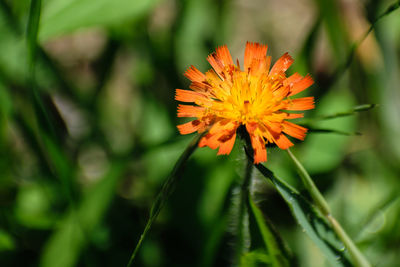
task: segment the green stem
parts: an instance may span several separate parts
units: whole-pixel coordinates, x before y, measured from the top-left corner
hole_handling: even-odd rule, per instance
[[[326,216],[330,214],[330,210],[329,206],[324,198],[316,186],[308,173],[304,167],[291,152],[290,149],[287,149],[288,154],[295,164],[297,168],[299,174],[305,187],[310,194],[313,200],[315,205],[319,208],[323,215]]]
[[[239,209],[238,219],[237,224],[237,238],[236,249],[237,261],[240,265],[240,259],[243,253],[245,253],[247,248],[245,247],[246,234],[248,234],[248,223],[245,222],[248,218],[248,209],[247,205],[249,196],[249,188],[251,180],[253,165],[252,161],[247,158],[247,162],[243,181],[242,182],[240,190]]]
[[[161,190],[158,194],[151,208],[149,218],[146,225],[144,230],[133,252],[127,265],[127,267],[132,267],[135,257],[138,252],[147,233],[150,229],[153,223],[171,195],[172,194],[179,179],[182,175],[184,166],[188,159],[193,154],[196,149],[201,138],[205,134],[198,134],[189,144],[176,163],[174,167],[166,180],[162,186]]]
[[[337,235],[343,243],[349,252],[356,266],[363,267],[370,267],[371,265],[359,250],[352,240],[347,234],[338,221],[334,218],[326,201],[316,186],[308,173],[304,167],[297,159],[289,149],[287,149],[288,154],[295,164],[299,174],[306,189],[312,197],[314,204],[318,207],[321,212],[331,224],[333,229]]]
[[[352,239],[350,238],[337,220],[330,214],[326,216],[326,217],[331,224],[335,232],[348,250],[356,266],[363,267],[370,267],[371,265],[354,243]]]

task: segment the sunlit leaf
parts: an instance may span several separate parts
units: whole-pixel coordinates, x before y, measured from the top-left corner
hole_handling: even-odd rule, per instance
[[[55,36],[68,33],[81,28],[95,26],[106,26],[119,24],[128,20],[134,20],[140,18],[147,13],[154,7],[158,0],[145,0],[141,1],[119,0],[55,0],[50,2],[45,6],[41,23],[41,27],[39,35],[39,39],[43,41]]]
[[[270,266],[271,262],[271,260],[269,256],[262,250],[254,250],[256,251],[251,251],[247,253],[243,254],[240,260],[240,266],[243,267],[249,267],[266,266]]]

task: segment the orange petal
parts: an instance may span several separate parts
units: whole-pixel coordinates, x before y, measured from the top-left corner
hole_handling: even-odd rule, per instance
[[[219,147],[220,143],[220,141],[218,141],[218,134],[209,134],[208,138],[206,140],[206,146],[210,147],[211,149],[215,149]]]
[[[182,134],[189,134],[194,132],[198,130],[200,129],[198,128],[204,127],[204,123],[202,123],[198,120],[195,120],[188,122],[184,124],[178,125],[177,127],[181,135]]]
[[[293,86],[293,84],[299,81],[303,78],[300,74],[296,72],[296,73],[293,74],[287,78],[283,81],[285,87],[286,86],[291,86],[289,87]]]
[[[310,75],[307,75],[302,79],[292,83],[290,87],[290,91],[289,96],[294,95],[301,92],[311,86],[314,82]]]
[[[265,142],[263,138],[263,137],[256,133],[259,131],[259,125],[256,123],[249,123],[247,124],[246,125],[246,129],[248,132],[250,136],[251,141],[254,152],[254,163],[257,164],[261,162],[263,162],[267,160],[267,155],[265,146]],[[265,131],[266,134],[270,134],[268,133]]]
[[[189,88],[197,92],[202,92],[208,94],[207,92],[211,89],[211,85],[207,82],[206,81],[202,82],[201,82],[193,81],[189,87]]]
[[[211,69],[205,73],[205,75],[207,79],[208,83],[209,83],[215,87],[215,84],[220,84],[221,82],[221,80],[217,74],[213,69]]]
[[[205,95],[201,93],[188,90],[176,89],[175,101],[176,100],[184,102],[190,102],[203,101],[208,100],[206,96]]]
[[[246,125],[246,130],[247,130],[249,134],[253,134],[254,132],[258,127],[258,123],[252,122],[248,123]]]
[[[209,133],[208,133],[203,137],[202,137],[200,141],[198,146],[201,147],[203,147],[207,146],[208,139],[210,139],[212,135]]]
[[[223,79],[225,78],[223,74],[224,66],[223,62],[222,61],[218,56],[216,53],[211,53],[207,58],[207,60],[213,68],[218,75]]]
[[[251,66],[251,65],[254,59],[263,60],[263,59],[267,61],[266,58],[267,51],[268,47],[267,45],[262,45],[258,43],[254,43],[248,42],[246,44],[244,59],[244,70],[246,73]]]
[[[263,74],[268,72],[269,67],[271,59],[270,57],[263,56],[265,57],[258,59],[253,59],[250,65],[249,71],[250,69],[250,74],[256,76],[260,76]]]
[[[283,132],[295,138],[300,140],[304,140],[307,130],[307,129],[303,127],[287,121],[284,121],[282,124],[283,128]]]
[[[230,153],[234,145],[236,137],[236,130],[232,132],[234,133],[232,134],[224,135],[218,139],[220,142],[220,146],[217,155],[221,155],[226,154],[226,155]]]
[[[225,119],[226,120],[221,120],[213,124],[213,125],[206,136],[202,138],[199,144],[199,147],[208,146],[212,149],[216,149],[216,148],[220,147],[218,155],[223,154],[229,154],[232,149],[236,138],[236,130],[239,124],[236,122]]]
[[[276,75],[278,74],[286,71],[294,61],[288,53],[285,53],[284,55],[279,58],[271,69],[270,71],[270,75]]]
[[[252,145],[254,152],[254,164],[257,164],[261,162],[265,162],[267,160],[267,156],[264,139],[260,136],[254,135],[250,135]]]
[[[201,82],[206,81],[206,78],[204,74],[192,65],[189,69],[188,68],[184,74],[187,78],[193,82]]]
[[[284,109],[289,110],[307,110],[312,109],[315,107],[314,104],[314,97],[302,97],[304,98],[300,98],[289,101],[287,107]]]
[[[238,127],[238,123],[230,120],[228,119],[225,119],[221,120],[217,121],[219,122],[214,123],[209,132],[212,134],[217,133],[221,133],[225,131],[229,131],[230,132],[237,128]]]
[[[273,92],[273,96],[278,100],[280,100],[288,96],[289,92],[289,87],[285,86],[282,86],[278,88],[274,91]]]
[[[277,134],[281,133],[282,129],[281,122],[269,122],[267,125],[268,131],[272,133],[273,134]]]
[[[219,58],[222,62],[224,66],[233,65],[234,65],[231,55],[226,45],[219,47],[216,49],[216,53]]]
[[[302,118],[304,117],[304,113],[284,113],[286,114],[286,118],[284,119],[293,119]]]
[[[274,140],[278,147],[282,149],[286,149],[294,145],[284,134],[280,134]]]
[[[203,115],[205,108],[196,106],[186,105],[180,105],[182,104],[178,105],[178,117],[200,117]]]

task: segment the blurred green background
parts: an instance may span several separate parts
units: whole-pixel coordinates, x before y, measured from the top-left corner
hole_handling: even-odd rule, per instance
[[[296,60],[289,72],[310,73],[317,83],[303,94],[316,96],[316,109],[306,113],[307,118],[349,110],[356,105],[366,103],[380,104],[377,108],[354,116],[310,123],[313,128],[338,130],[349,134],[311,132],[303,143],[296,145],[293,151],[304,164],[327,199],[335,215],[373,265],[397,267],[400,260],[400,141],[400,10],[395,11],[378,22],[372,32],[355,53],[349,68],[343,69],[353,43],[361,38],[371,24],[394,1],[362,0],[289,0],[254,1],[204,0],[42,0],[36,63],[36,82],[29,77],[29,58],[26,35],[30,5],[28,0],[0,0],[0,266],[125,266],[146,222],[151,204],[175,162],[193,136],[179,136],[175,126],[184,121],[176,118],[175,88],[188,88],[189,82],[182,74],[191,64],[203,71],[210,69],[205,57],[220,45],[227,44],[234,58],[242,62],[246,41],[267,43],[274,62],[284,53],[289,52]],[[189,161],[182,179],[145,240],[137,258],[136,266],[231,266],[234,246],[232,204],[243,170],[244,154],[238,142],[230,156],[218,156],[209,148],[198,149]],[[276,190],[255,172],[252,190],[256,202],[286,242],[299,266],[326,266],[326,260],[319,250],[301,230]],[[269,148],[267,166],[301,191],[302,186],[286,153],[274,148]]]

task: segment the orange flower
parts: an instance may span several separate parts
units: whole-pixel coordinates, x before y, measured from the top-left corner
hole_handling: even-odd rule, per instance
[[[302,113],[287,113],[286,111],[298,111],[314,109],[314,97],[306,97],[291,99],[292,96],[304,90],[313,84],[312,78],[308,75],[304,77],[296,73],[287,78],[285,72],[294,61],[286,52],[270,69],[271,57],[267,55],[267,45],[247,42],[244,59],[244,70],[240,69],[239,60],[235,65],[232,59],[228,48],[224,46],[217,48],[216,52],[209,55],[207,59],[213,68],[204,74],[192,66],[185,72],[185,76],[192,81],[189,90],[176,89],[176,100],[184,102],[194,103],[196,105],[178,105],[178,117],[191,117],[197,119],[178,126],[180,134],[209,131],[199,142],[200,147],[208,146],[213,149],[219,148],[218,154],[230,154],[236,138],[236,129],[243,124],[249,134],[254,152],[254,163],[259,163],[267,160],[266,143],[275,143],[280,149],[287,149],[293,145],[286,135],[292,136],[297,139],[304,140],[307,129],[286,120],[304,117]]]

